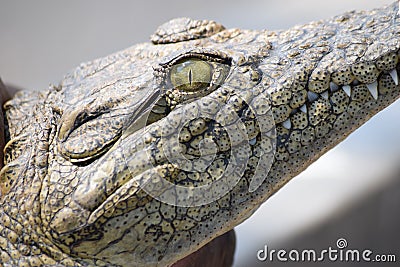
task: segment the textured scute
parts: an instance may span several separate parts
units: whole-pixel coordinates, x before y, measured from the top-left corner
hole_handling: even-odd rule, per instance
[[[343,68],[333,73],[332,73],[331,77],[333,82],[338,85],[346,85],[350,84],[354,81],[355,77],[352,72],[350,66],[344,66]]]
[[[398,56],[394,51],[393,53],[389,53],[379,58],[376,63],[378,69],[380,70],[384,70],[389,71],[396,68],[397,65],[399,61],[398,60]]]
[[[363,83],[369,84],[377,80],[377,78],[380,73],[380,72],[374,63],[368,62],[359,62],[361,63],[357,63],[352,67],[352,71],[357,80]]]
[[[23,132],[30,128],[30,124],[34,123],[34,118],[31,116],[33,112],[32,108],[37,104],[43,101],[45,92],[31,91],[21,91],[16,94],[14,98],[4,104],[4,108],[6,112],[6,114],[8,125],[8,130],[11,138],[22,135]]]
[[[325,91],[329,88],[330,79],[330,75],[328,71],[324,70],[317,69],[312,72],[312,73],[310,77],[310,82],[309,80],[308,86],[309,90],[316,93],[321,93]]]
[[[225,27],[218,23],[214,21],[202,20],[194,20],[187,18],[178,18],[167,22],[159,27],[156,31],[151,37],[151,41],[156,44],[173,43],[208,37],[213,35],[225,29]]]

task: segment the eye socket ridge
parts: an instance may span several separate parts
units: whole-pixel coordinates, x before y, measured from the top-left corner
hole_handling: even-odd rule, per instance
[[[178,56],[172,59],[166,63],[160,64],[163,67],[170,67],[174,65],[178,62],[188,58],[196,58],[200,60],[211,62],[214,62],[227,65],[230,66],[232,65],[232,58],[231,58],[224,53],[215,51],[201,51],[197,52],[195,51],[191,51],[186,53],[185,53]]]

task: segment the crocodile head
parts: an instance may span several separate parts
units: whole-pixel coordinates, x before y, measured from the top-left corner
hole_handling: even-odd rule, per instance
[[[29,236],[35,235],[41,262],[69,265],[90,263],[126,266],[137,265],[168,265],[193,252],[214,238],[231,229],[249,216],[270,196],[324,153],[337,144],[367,120],[399,97],[400,17],[397,3],[385,8],[367,12],[350,12],[326,21],[316,22],[279,32],[226,29],[216,22],[179,19],[163,24],[152,37],[152,43],[140,44],[104,58],[83,64],[70,74],[56,87],[42,93],[22,93],[6,104],[10,140],[6,147],[6,167],[1,171],[2,208],[12,219],[8,228],[15,229],[20,217],[26,221],[25,228],[19,230]],[[23,239],[16,238],[15,243],[25,243]]]

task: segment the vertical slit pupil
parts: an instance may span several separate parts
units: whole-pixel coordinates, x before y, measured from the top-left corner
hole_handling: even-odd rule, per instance
[[[189,78],[188,76],[189,80],[189,84],[192,85],[192,69],[189,69]]]

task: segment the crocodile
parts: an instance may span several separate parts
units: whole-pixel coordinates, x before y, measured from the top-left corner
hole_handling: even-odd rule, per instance
[[[249,217],[261,204],[293,178],[373,116],[399,98],[400,18],[399,7],[397,3],[369,11],[352,11],[332,18],[278,31],[229,29],[214,21],[179,18],[161,25],[151,37],[151,43],[142,43],[100,59],[82,64],[64,77],[59,84],[43,91],[22,91],[4,105],[6,129],[5,133],[4,166],[0,173],[0,261],[3,266],[168,266],[198,250],[215,238],[229,231]]]

